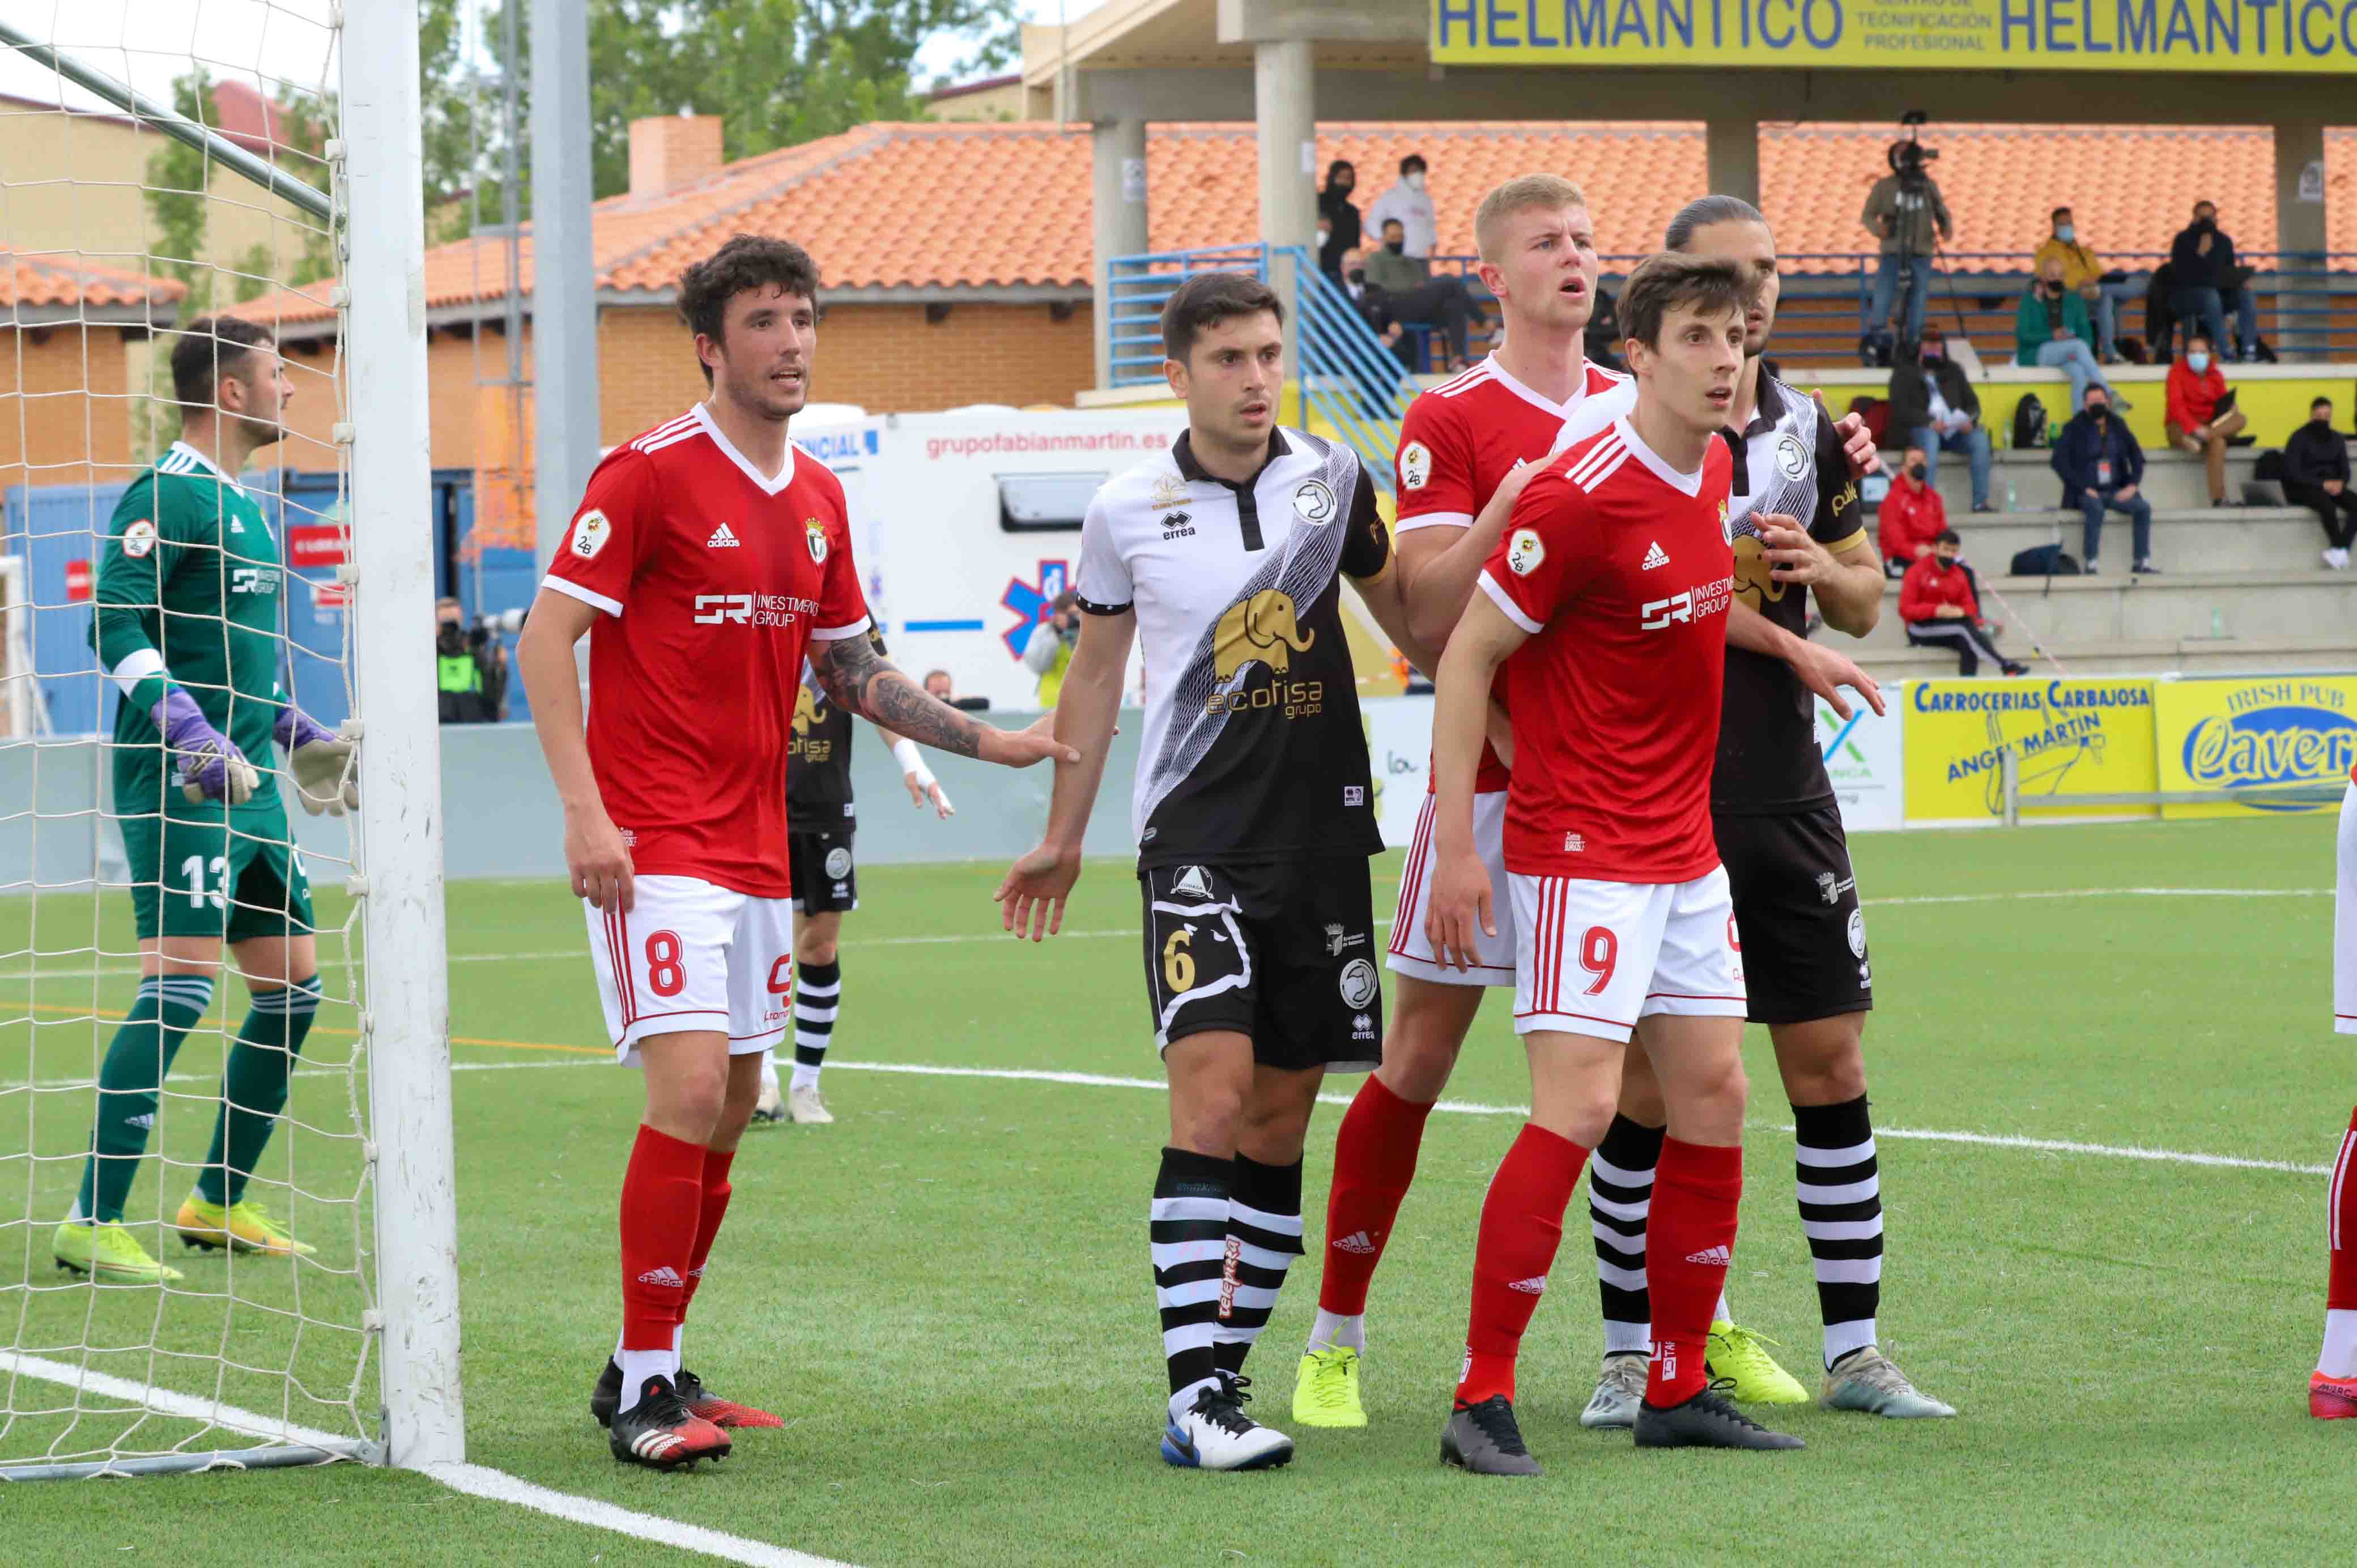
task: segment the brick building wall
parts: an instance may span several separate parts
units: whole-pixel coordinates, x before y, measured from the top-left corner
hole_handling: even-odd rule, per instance
[[[135,474],[130,401],[126,398],[126,348],[123,332],[115,328],[63,324],[53,327],[0,330],[0,489],[26,483],[40,485],[122,481]]]

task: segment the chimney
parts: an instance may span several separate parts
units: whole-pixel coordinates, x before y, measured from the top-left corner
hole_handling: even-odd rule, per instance
[[[630,123],[630,195],[640,198],[658,197],[689,186],[718,171],[723,166],[722,122],[717,115],[679,115],[641,118]]]

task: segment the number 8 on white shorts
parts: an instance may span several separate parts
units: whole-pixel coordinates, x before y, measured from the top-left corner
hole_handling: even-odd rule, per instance
[[[788,1023],[792,978],[792,918],[791,900],[757,898],[691,876],[645,875],[636,877],[634,907],[629,912],[584,905],[608,1034],[620,1063],[637,1065],[639,1041],[648,1036],[690,1030],[725,1033],[731,1055],[759,1051],[779,1042]]]
[[[1641,1016],[1657,1014],[1744,1017],[1745,986],[1727,873],[1718,866],[1702,877],[1678,884],[1638,884],[1509,874],[1516,927],[1516,1033],[1559,1032],[1626,1042]]]

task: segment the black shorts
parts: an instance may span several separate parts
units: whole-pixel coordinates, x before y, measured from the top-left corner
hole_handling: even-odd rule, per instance
[[[807,915],[854,910],[857,908],[856,878],[852,831],[788,833],[789,870],[795,912]]]
[[[1280,1069],[1370,1070],[1380,1063],[1383,1025],[1367,861],[1352,855],[1237,865],[1180,865],[1141,869],[1147,991],[1158,1049],[1197,1032],[1236,1031],[1251,1036],[1255,1062]]]
[[[1837,805],[1778,815],[1716,814],[1714,821],[1718,851],[1727,868],[1743,957],[1750,1021],[1770,1025],[1804,1022],[1871,1009],[1870,966],[1863,918]]]

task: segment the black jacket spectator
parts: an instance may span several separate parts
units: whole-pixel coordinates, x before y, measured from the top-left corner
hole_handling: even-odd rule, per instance
[[[1326,182],[1318,196],[1318,212],[1329,229],[1319,256],[1320,270],[1340,281],[1341,257],[1344,252],[1361,246],[1362,229],[1360,209],[1349,199],[1355,187],[1355,169],[1347,160],[1337,160],[1329,166]]]
[[[2174,286],[2185,288],[2212,288],[2225,291],[2236,286],[2236,261],[2233,242],[2222,229],[2207,229],[2198,220],[2178,233],[2172,242],[2169,263]],[[2212,240],[2206,254],[2200,247],[2203,233],[2208,232]]]
[[[2065,424],[2053,444],[2050,465],[2064,485],[2063,507],[2078,508],[2082,493],[2092,489],[2114,489],[2140,483],[2146,464],[2141,447],[2123,419],[2115,416],[2100,422],[2083,409]],[[2101,462],[2110,461],[2110,483],[2099,484]]]
[[[1909,345],[1894,366],[1887,394],[1890,412],[1888,428],[1900,441],[1904,434],[1931,424],[1929,388],[1925,386],[1919,348]],[[1943,359],[1933,372],[1941,396],[1952,410],[1966,413],[1978,422],[1981,412],[1980,403],[1962,366],[1951,359]]]
[[[2319,485],[2330,480],[2346,484],[2352,477],[2347,438],[2326,424],[2312,419],[2299,427],[2286,441],[2283,449],[2284,478],[2288,484]]]
[[[1617,305],[1614,295],[1599,284],[1597,287],[1591,318],[1584,332],[1584,354],[1588,361],[1609,370],[1625,373],[1626,368],[1619,354],[1624,340],[1617,320]]]

